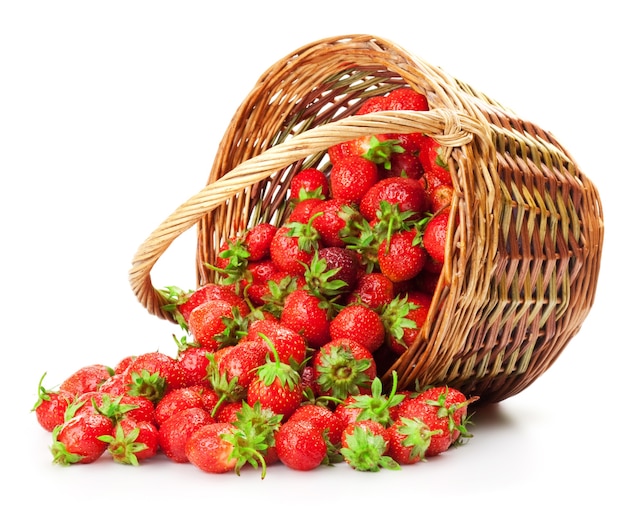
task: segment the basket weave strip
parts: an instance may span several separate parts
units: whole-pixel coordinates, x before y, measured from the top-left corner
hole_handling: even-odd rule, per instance
[[[446,259],[427,320],[417,341],[399,358],[379,363],[388,383],[392,371],[397,371],[400,389],[419,383],[446,383],[493,403],[520,392],[547,370],[579,329],[594,301],[603,240],[602,208],[597,190],[552,134],[519,117],[509,109],[389,41],[368,35],[350,35],[320,40],[304,46],[274,64],[261,77],[236,112],[223,137],[205,187],[183,204],[151,234],[135,255],[129,279],[134,292],[151,314],[172,319],[162,308],[164,300],[152,284],[149,274],[160,256],[179,234],[198,224],[196,264],[198,286],[215,279],[204,264],[214,262],[220,243],[260,221],[281,222],[288,213],[288,182],[302,167],[317,166],[328,173],[327,147],[365,134],[422,132],[437,139],[445,150],[455,189],[451,210],[454,230],[449,232]],[[365,99],[407,85],[427,96],[430,112],[388,112],[352,117]]]

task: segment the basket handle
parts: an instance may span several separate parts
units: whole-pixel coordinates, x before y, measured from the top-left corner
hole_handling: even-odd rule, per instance
[[[173,314],[162,307],[170,302],[153,285],[150,273],[157,261],[175,239],[193,226],[204,216],[243,190],[291,164],[314,153],[323,151],[335,144],[369,134],[388,133],[405,133],[420,132],[431,136],[447,149],[467,144],[476,136],[485,136],[487,124],[465,114],[445,109],[435,109],[428,111],[386,111],[348,117],[309,129],[241,163],[216,181],[207,185],[181,205],[155,229],[136,251],[129,274],[131,288],[142,305],[152,314],[174,322]]]

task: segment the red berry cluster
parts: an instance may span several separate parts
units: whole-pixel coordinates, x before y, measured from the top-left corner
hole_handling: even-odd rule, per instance
[[[263,468],[277,461],[300,471],[343,460],[359,471],[395,468],[441,453],[466,436],[467,407],[475,399],[447,386],[396,392],[395,381],[391,392],[384,393],[378,374],[381,362],[398,358],[416,339],[427,315],[445,256],[452,182],[436,141],[422,134],[377,134],[329,147],[330,173],[312,167],[297,172],[289,186],[289,213],[284,225],[261,222],[222,244],[216,263],[207,263],[218,279],[189,292],[173,286],[161,291],[165,303],[183,330],[175,358],[158,351],[124,358],[114,369],[100,365],[86,366],[65,380],[55,392],[40,386],[35,411],[41,426],[52,433],[52,459],[59,464],[90,463],[108,452],[116,462],[136,464],[161,452],[175,462],[190,463],[207,472],[239,471],[245,465]],[[365,100],[357,114],[381,110],[428,110],[426,98],[407,87]]]

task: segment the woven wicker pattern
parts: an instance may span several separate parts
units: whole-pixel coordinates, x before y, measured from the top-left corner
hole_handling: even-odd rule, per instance
[[[238,109],[220,144],[206,187],[182,204],[140,246],[131,265],[130,280],[133,291],[151,314],[171,320],[170,314],[162,310],[163,300],[149,274],[161,255],[181,233],[198,226],[197,271],[198,286],[214,279],[203,263],[213,262],[221,241],[260,221],[282,222],[286,214],[286,184],[298,170],[312,165],[327,170],[326,148],[364,134],[424,132],[445,146],[455,189],[451,213],[458,222],[447,243],[447,256],[429,317],[419,340],[394,363],[381,364],[388,381],[391,369],[397,371],[401,388],[444,382],[481,397],[484,402],[498,402],[523,390],[548,369],[579,329],[593,304],[603,243],[603,216],[598,192],[565,149],[550,134],[468,86],[388,41],[365,34],[325,39],[300,48],[268,69]],[[428,97],[430,112],[385,112],[351,117],[363,100],[407,84]]]

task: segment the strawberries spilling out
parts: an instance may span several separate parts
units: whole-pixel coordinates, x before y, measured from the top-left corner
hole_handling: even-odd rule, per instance
[[[455,189],[436,140],[417,134],[375,134],[329,147],[329,173],[310,167],[295,174],[289,187],[287,220],[280,226],[264,221],[222,244],[216,262],[205,264],[215,272],[216,281],[189,292],[173,286],[160,292],[183,332],[173,357],[158,351],[122,358],[115,368],[92,364],[75,372],[55,390],[47,390],[40,381],[37,401],[33,409],[41,426],[52,434],[52,461],[64,465],[92,462],[107,455],[119,463],[137,465],[160,453],[176,463],[190,463],[208,473],[239,472],[245,465],[260,469],[263,478],[269,465],[280,463],[300,471],[344,461],[357,470],[396,469],[442,453],[471,435],[467,429],[469,405],[477,399],[445,385],[396,392],[395,372],[392,390],[385,394],[378,374],[417,341],[431,309],[432,296],[445,260],[450,223],[449,206]],[[406,87],[365,100],[356,115],[383,110],[428,110],[425,97]]]

